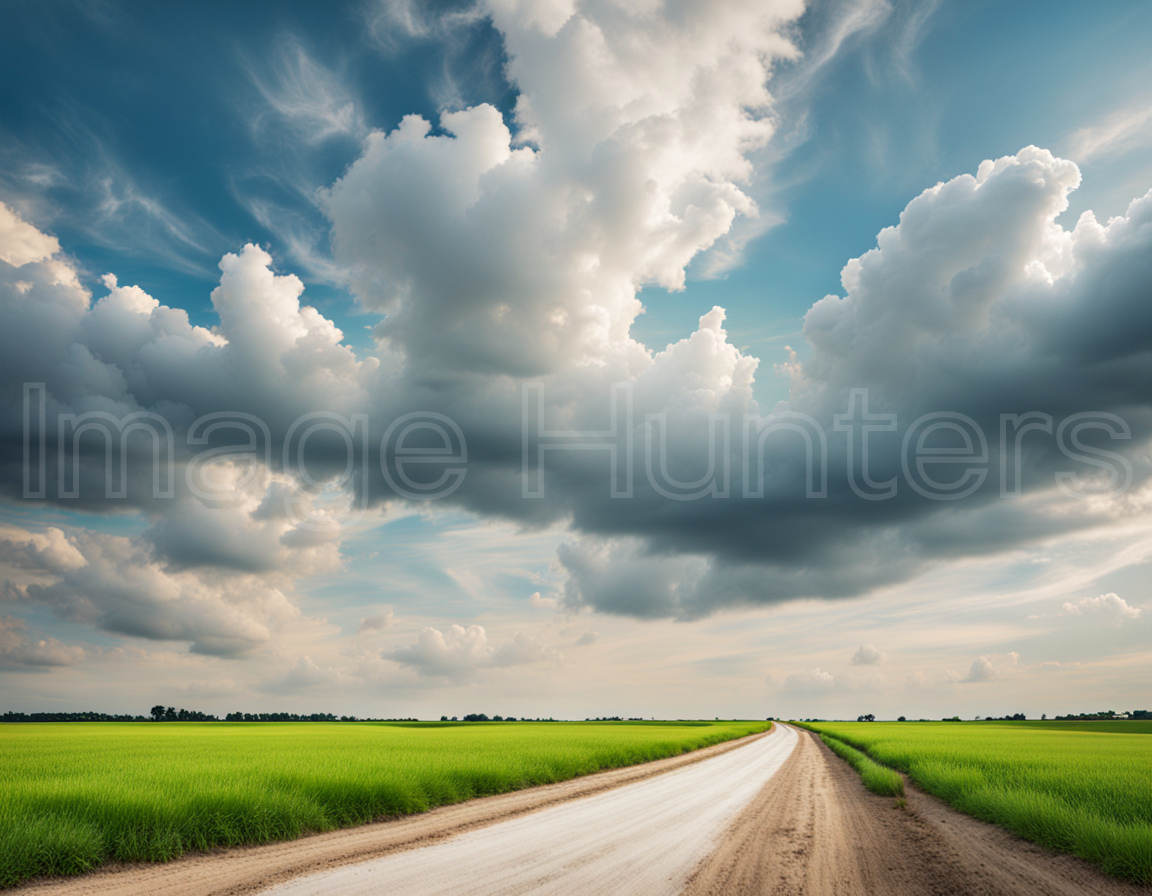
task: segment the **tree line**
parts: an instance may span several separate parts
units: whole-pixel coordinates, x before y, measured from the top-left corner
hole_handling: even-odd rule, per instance
[[[71,712],[21,712],[7,711],[0,716],[0,723],[63,722],[216,722],[222,720],[216,715],[188,709],[157,705],[151,708],[149,715],[115,714],[91,711]],[[300,714],[279,712],[273,713],[257,713],[233,712],[226,715],[223,720],[227,722],[346,722],[367,721],[390,722],[417,722],[416,718],[361,719],[355,716],[337,716],[331,713]]]
[[[124,714],[120,715],[97,712],[36,712],[28,713],[7,711],[0,718],[0,722],[20,723],[25,722],[144,722],[150,720],[145,716]]]

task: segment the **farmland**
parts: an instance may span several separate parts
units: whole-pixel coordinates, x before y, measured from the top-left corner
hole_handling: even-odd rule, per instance
[[[8,886],[38,874],[77,874],[109,861],[165,861],[190,851],[282,840],[381,818],[420,812],[433,807],[665,757],[766,729],[763,722],[653,722],[645,723],[356,723],[123,723],[0,725],[0,885]]]
[[[830,735],[862,751],[880,763],[907,773],[919,786],[963,812],[1000,825],[1036,843],[1088,859],[1110,875],[1152,884],[1152,724],[1141,722],[1092,722],[842,723],[806,723],[807,728]]]

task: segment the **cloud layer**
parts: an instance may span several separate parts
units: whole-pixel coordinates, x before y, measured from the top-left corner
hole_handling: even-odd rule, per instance
[[[656,6],[490,3],[518,98],[511,118],[484,103],[366,135],[358,159],[322,194],[336,256],[362,307],[378,316],[375,352],[357,354],[264,249],[250,244],[221,259],[213,328],[192,325],[186,313],[110,276],[95,301],[57,241],[0,205],[0,412],[4,494],[23,500],[25,383],[43,384],[47,439],[70,414],[166,421],[177,444],[169,498],[159,497],[143,441],[136,446],[120,498],[109,498],[102,442],[80,441],[75,498],[49,493],[44,498],[104,515],[131,509],[143,523],[138,534],[21,532],[4,541],[14,577],[4,596],[119,634],[189,643],[196,652],[231,655],[256,649],[301,619],[291,594],[302,577],[337,569],[346,522],[399,500],[400,468],[379,452],[391,422],[413,413],[449,418],[467,442],[466,477],[444,502],[472,513],[570,530],[557,556],[559,606],[647,618],[704,616],[723,608],[858,595],[960,557],[977,556],[1144,514],[1152,386],[1152,192],[1105,224],[1086,214],[1070,229],[1057,221],[1081,176],[1075,164],[1032,146],[923,191],[842,274],[843,294],[818,300],[804,318],[805,344],[781,371],[790,378],[789,417],[770,417],[752,398],[759,361],[730,343],[721,307],[702,315],[697,330],[655,353],[630,336],[644,285],[682,289],[687,268],[759,213],[751,196],[752,154],[772,139],[772,69],[798,53],[785,36],[800,3]],[[969,443],[967,453],[983,478],[963,502],[925,494],[929,473],[909,461],[900,440],[916,418],[944,411],[992,439],[987,457]],[[547,660],[548,650],[525,635],[493,648],[481,626],[426,629],[386,658],[423,674],[458,678],[481,668]],[[311,129],[357,131],[360,123],[297,56],[274,103],[294,103]],[[1002,414],[1029,414],[1042,425],[1021,441],[1018,468],[997,465]],[[535,451],[562,432],[614,434],[616,471],[606,450]],[[895,434],[874,434],[866,471],[850,412],[864,413],[897,415]],[[252,443],[199,467],[195,447],[235,447],[202,419],[219,413]],[[826,440],[827,471],[811,475],[803,447]],[[824,687],[833,676],[819,668],[789,680],[796,689]],[[795,424],[748,443],[746,426],[789,419]],[[1126,491],[1109,486],[1104,460],[1125,475]],[[1086,429],[1057,429],[1071,415],[1089,413]],[[630,465],[629,498],[612,495]],[[64,448],[48,440],[49,471]]]

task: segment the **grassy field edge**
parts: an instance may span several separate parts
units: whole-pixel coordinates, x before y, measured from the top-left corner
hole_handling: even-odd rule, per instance
[[[920,788],[960,812],[1004,828],[1038,845],[1085,859],[1110,876],[1143,884],[1152,884],[1152,826],[1126,824],[1098,814],[1087,813],[1081,806],[1070,806],[1053,793],[987,781],[964,768],[923,757],[915,760],[884,756],[884,760],[903,773]],[[827,743],[831,740],[875,763],[870,744],[838,729],[834,736],[823,731],[819,724],[792,723],[818,734]],[[842,755],[836,747],[829,743],[830,748]]]
[[[411,814],[480,797],[509,792],[674,757],[772,729],[769,722],[616,724],[578,723],[478,723],[445,727],[439,747],[428,739],[437,733],[418,726],[378,726],[398,731],[372,746],[371,723],[332,730],[331,756],[323,757],[323,740],[303,748],[272,738],[278,724],[187,723],[187,727],[131,723],[119,733],[110,730],[119,723],[62,723],[62,736],[127,736],[129,748],[140,734],[151,739],[148,755],[110,748],[106,762],[94,751],[57,763],[35,747],[52,741],[47,725],[4,726],[0,755],[13,759],[14,733],[27,737],[26,754],[0,772],[0,888],[8,888],[34,877],[83,874],[109,862],[162,862],[215,848],[265,844]],[[214,739],[233,750],[198,768],[197,742],[211,746]],[[323,723],[282,723],[287,737],[321,736]],[[158,759],[181,774],[156,774],[146,761]],[[348,755],[361,747],[348,741],[364,744],[376,754]],[[392,758],[397,741],[409,754]],[[124,771],[136,773],[139,781],[125,781]]]
[[[803,723],[792,723],[817,734],[825,745],[840,758],[850,765],[859,775],[866,788],[877,795],[900,797],[904,795],[904,781],[899,773],[879,763],[860,750],[835,737],[820,732]]]

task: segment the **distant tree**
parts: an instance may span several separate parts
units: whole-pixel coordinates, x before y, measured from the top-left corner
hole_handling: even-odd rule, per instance
[[[440,718],[440,722],[444,722],[448,721],[448,717],[446,715],[442,715]]]
[[[153,706],[150,711],[153,721],[163,721],[165,714],[165,707],[162,705]]]
[[[902,715],[898,717],[897,721],[902,722],[906,721],[906,717]]]

